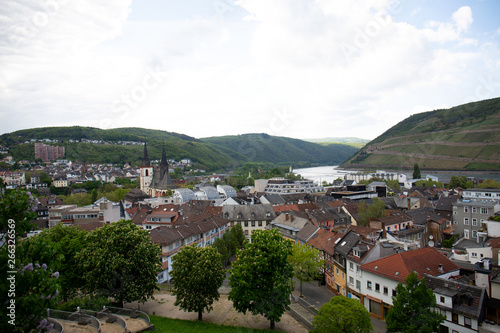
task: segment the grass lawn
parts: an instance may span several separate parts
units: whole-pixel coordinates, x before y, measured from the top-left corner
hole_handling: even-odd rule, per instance
[[[268,332],[268,330],[250,329],[251,328],[218,325],[210,323],[169,318],[152,315],[149,315],[151,323],[155,325],[155,332],[180,332],[178,333],[201,332],[233,333],[250,332]]]

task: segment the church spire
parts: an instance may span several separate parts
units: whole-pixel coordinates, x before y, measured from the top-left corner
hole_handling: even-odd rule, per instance
[[[164,177],[165,173],[168,174],[168,168],[169,170],[168,164],[168,160],[167,162],[165,147],[164,142],[163,144],[163,148],[161,160],[160,165],[160,179],[162,179]]]
[[[151,164],[150,160],[148,156],[147,148],[147,144],[145,141],[144,146],[144,155],[142,161],[142,166],[150,166]]]

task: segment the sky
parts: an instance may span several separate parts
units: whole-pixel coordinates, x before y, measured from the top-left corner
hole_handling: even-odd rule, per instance
[[[500,96],[500,2],[495,0],[369,0],[183,0],[1,0],[0,5],[0,134],[28,128],[52,126],[89,126],[105,129],[123,127],[141,127],[185,134],[196,138],[251,133],[259,133],[303,139],[331,137],[355,137],[373,139],[412,114]]]

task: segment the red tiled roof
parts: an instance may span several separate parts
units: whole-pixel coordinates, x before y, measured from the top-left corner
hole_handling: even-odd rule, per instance
[[[362,265],[360,268],[365,271],[371,272],[394,280],[403,282],[412,271],[417,272],[418,278],[421,279],[426,274],[437,276],[454,271],[460,267],[450,260],[434,248],[427,247],[425,248],[399,253]],[[438,269],[442,264],[442,270]]]

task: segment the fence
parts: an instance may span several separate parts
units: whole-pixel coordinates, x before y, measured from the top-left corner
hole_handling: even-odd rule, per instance
[[[139,310],[134,309],[120,308],[109,306],[104,306],[102,311],[108,311],[113,314],[118,315],[127,316],[131,318],[140,318],[144,320],[149,326],[150,324],[150,319],[148,315],[144,312]]]
[[[99,333],[101,332],[101,326],[99,320],[93,316],[78,312],[71,312],[63,311],[59,310],[47,309],[47,314],[49,318],[64,320],[78,322],[79,324],[88,325],[92,327],[96,328]]]

